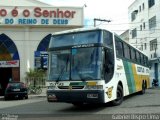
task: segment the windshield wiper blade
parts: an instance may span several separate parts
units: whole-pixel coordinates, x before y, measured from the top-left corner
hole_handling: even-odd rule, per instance
[[[80,77],[81,81],[86,81],[85,77],[83,77],[83,75],[78,73],[79,77]]]
[[[69,61],[69,56],[67,57],[66,66],[64,66],[62,70],[61,71],[61,72],[58,77],[56,81],[57,82],[61,79],[65,72],[65,67],[67,70]]]
[[[64,67],[58,77],[56,81],[57,82],[61,79],[64,73],[65,69],[65,67]]]

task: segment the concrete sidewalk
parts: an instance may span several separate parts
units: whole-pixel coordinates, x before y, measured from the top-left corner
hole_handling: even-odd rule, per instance
[[[40,94],[32,94],[28,95],[29,100],[30,98],[41,97],[46,97],[46,94],[47,88],[42,88],[42,93]],[[0,100],[4,99],[4,96],[0,96]]]
[[[42,93],[40,94],[32,94],[28,95],[29,98],[40,97],[46,97],[46,94],[47,88],[42,88]]]

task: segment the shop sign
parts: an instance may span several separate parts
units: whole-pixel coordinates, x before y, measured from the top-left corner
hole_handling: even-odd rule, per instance
[[[9,61],[0,61],[0,68],[5,67],[19,67],[19,60],[13,60]]]
[[[2,6],[0,9],[0,24],[3,25],[83,25],[83,8],[69,8],[61,7],[57,8],[53,7],[20,7],[22,6],[16,7],[12,7]]]
[[[45,51],[35,51],[34,56],[35,61],[34,59],[35,63],[35,68],[41,69],[39,68],[43,69],[47,69],[48,65],[48,53]]]

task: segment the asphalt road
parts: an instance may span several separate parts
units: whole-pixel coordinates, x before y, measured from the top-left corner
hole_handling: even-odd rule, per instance
[[[160,120],[160,89],[150,89],[145,92],[147,93],[143,95],[135,94],[125,98],[124,102],[119,106],[111,106],[110,104],[90,105],[85,105],[80,107],[76,107],[71,104],[63,103],[48,103],[45,97],[37,97],[31,98],[27,100],[18,100],[4,101],[2,98],[0,101],[0,117],[4,120],[8,117],[13,118],[20,120],[29,120],[27,119],[35,120],[39,120],[44,119],[48,120],[52,119],[59,120],[88,120],[86,119],[98,120],[117,119],[122,116],[117,115],[124,115],[122,114],[128,115],[135,114],[142,115],[140,114],[151,115],[155,115],[156,114],[158,116],[151,116],[155,118],[153,119],[159,118]],[[130,117],[134,118],[136,117],[130,116],[123,116],[124,117]],[[142,116],[145,117],[149,117],[147,116]]]

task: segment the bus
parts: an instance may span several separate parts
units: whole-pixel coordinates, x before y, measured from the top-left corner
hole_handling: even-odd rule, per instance
[[[100,28],[78,28],[80,29],[75,29],[54,33],[51,38],[48,51],[49,56],[48,63],[48,78],[46,82],[47,88],[47,98],[48,102],[63,102],[72,103],[73,105],[92,104],[105,103],[110,102],[114,105],[120,105],[123,101],[123,97],[137,92],[144,94],[146,89],[150,87],[148,57],[143,53],[139,50],[130,45],[124,41],[116,34],[107,30]]]

